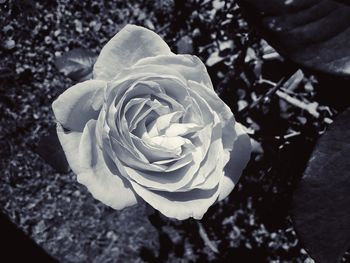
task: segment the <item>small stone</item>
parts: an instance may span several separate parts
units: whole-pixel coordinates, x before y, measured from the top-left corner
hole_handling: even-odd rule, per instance
[[[193,52],[193,42],[192,38],[186,35],[185,35],[178,41],[176,45],[177,47],[177,52],[180,54],[192,54]]]
[[[15,42],[13,39],[10,39],[6,40],[3,46],[5,47],[3,48],[10,50],[14,48],[16,43]]]
[[[199,14],[197,10],[193,11],[193,13],[191,14],[191,18],[194,19],[198,18]]]
[[[52,38],[50,36],[46,36],[44,39],[44,42],[47,44],[51,44],[52,42]]]
[[[100,10],[99,6],[97,2],[93,2],[91,6],[92,11],[94,14],[98,14],[100,11]]]
[[[10,25],[6,25],[5,27],[4,25],[3,31],[7,34],[12,35],[14,31],[14,28]]]
[[[239,100],[238,103],[238,111],[242,110],[243,109],[248,106],[248,105],[247,101],[243,100]]]
[[[244,61],[246,63],[250,63],[248,62],[253,61],[257,59],[257,54],[256,56],[255,50],[250,47],[248,47],[246,53],[246,55]]]
[[[200,37],[201,33],[199,28],[195,28],[192,33],[192,37],[195,38],[196,38]]]
[[[108,231],[106,235],[107,238],[109,239],[116,240],[117,238],[116,234],[112,231]]]
[[[309,81],[305,83],[304,89],[308,92],[313,92],[314,90],[313,84]]]
[[[61,30],[59,29],[55,31],[54,32],[54,36],[56,37],[61,34]]]
[[[82,22],[76,19],[75,21],[74,19],[75,29],[78,33],[82,33],[83,31],[83,29]]]
[[[210,67],[218,63],[223,61],[226,58],[224,58],[219,55],[219,51],[217,50],[213,52],[212,52],[208,58],[206,62],[206,65]]]
[[[46,228],[45,224],[43,220],[40,220],[38,224],[34,226],[33,231],[34,234],[42,234],[46,229]]]
[[[102,25],[102,23],[97,21],[91,21],[89,25],[95,32],[97,32],[101,29]]]

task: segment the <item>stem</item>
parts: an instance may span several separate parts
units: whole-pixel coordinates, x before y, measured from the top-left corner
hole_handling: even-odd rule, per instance
[[[242,109],[238,114],[242,117],[246,116],[248,113],[250,111],[262,102],[265,98],[269,97],[277,91],[283,84],[284,78],[282,78],[278,83],[274,84],[274,87],[267,92],[267,93],[260,97],[249,105]]]

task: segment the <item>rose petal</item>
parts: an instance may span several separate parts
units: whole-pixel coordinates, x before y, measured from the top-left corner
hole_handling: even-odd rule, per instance
[[[161,93],[157,94],[153,94],[154,98],[155,97],[164,104],[169,106],[168,107],[172,110],[170,111],[185,111],[185,110],[184,106],[177,101],[165,94]]]
[[[103,148],[107,151],[109,151],[108,148],[112,148],[111,158],[115,161],[117,165],[125,171],[125,167],[124,169],[123,166],[128,166],[131,168],[138,169],[142,171],[161,172],[159,175],[161,175],[167,172],[173,171],[182,167],[183,167],[192,161],[192,159],[189,153],[182,156],[175,156],[174,153],[165,153],[156,148],[147,148],[147,145],[140,143],[142,142],[138,137],[136,141],[135,139],[135,144],[138,149],[142,150],[146,153],[146,149],[150,151],[148,158],[153,159],[151,158],[157,159],[161,158],[163,160],[151,163],[142,161],[138,159],[131,153],[129,148],[127,148],[119,142],[113,138],[110,141],[110,146]],[[122,175],[126,175],[126,171],[125,173]],[[109,140],[108,138],[105,139]]]
[[[237,183],[240,177],[250,158],[251,150],[251,145],[249,136],[245,133],[243,129],[241,124],[236,123],[235,127],[237,135],[237,138],[234,143],[233,149],[230,154],[230,158],[229,162],[225,165],[225,175],[220,183],[220,191],[219,200],[226,198],[230,194],[234,187]]]
[[[57,123],[57,134],[62,147],[64,151],[69,165],[72,170],[75,174],[79,173],[80,169],[79,158],[79,151],[78,151],[82,133],[80,132],[64,131],[64,130],[61,124]]]
[[[151,136],[147,131],[145,123],[147,121],[147,117],[140,122],[140,124],[134,133],[135,137],[132,137],[134,143],[138,148],[143,155],[152,163],[158,161],[171,158],[176,158],[180,155],[181,151],[181,146],[191,143],[188,139],[180,137],[165,137],[164,135],[160,136]],[[172,116],[176,116],[176,111]]]
[[[167,129],[174,120],[177,121],[181,117],[182,113],[183,112],[175,111],[164,115],[162,115],[157,118],[149,124],[148,124],[147,128],[148,132],[151,137],[160,135],[164,129]]]
[[[171,158],[177,156],[171,151],[165,152],[160,150],[155,147],[146,144],[141,137],[148,136],[147,131],[145,123],[148,119],[153,117],[151,116],[157,113],[151,112],[152,108],[148,108],[148,114],[145,114],[144,119],[141,118],[136,122],[140,121],[137,125],[136,129],[131,134],[128,129],[124,129],[123,134],[117,135],[120,133],[114,133],[111,131],[108,132],[108,136],[113,150],[116,156],[111,156],[112,159],[118,158],[125,164],[131,167],[141,169],[149,168],[149,170],[164,171],[165,167],[158,165],[150,165],[150,162],[161,159],[166,159]],[[119,132],[118,131],[120,127],[115,129],[115,132]],[[121,121],[126,122],[124,116]],[[118,126],[124,125],[121,122]]]
[[[233,115],[230,109],[218,96],[213,90],[209,90],[204,87],[198,83],[193,81],[189,81],[189,88],[201,96],[219,116],[221,120],[223,131],[223,142],[224,148],[230,150],[232,149],[234,140],[236,136],[235,125],[235,120]]]
[[[116,137],[111,135],[111,130],[107,123],[103,124],[104,120],[103,120],[106,113],[100,115],[97,124],[98,127],[96,132],[100,134],[99,136],[103,138],[109,142],[108,147],[102,146],[106,152],[111,156],[109,157],[115,161],[118,159],[125,165],[137,169],[153,171],[164,171],[168,168],[162,164],[155,164],[149,162],[153,159],[160,159],[177,157],[174,153],[170,151],[167,153],[156,148],[147,146],[141,139],[137,137],[133,134],[126,131],[131,137],[132,144],[130,145],[121,139],[121,136]],[[144,125],[144,122],[147,118],[141,121]],[[146,127],[142,128],[146,131]],[[100,110],[103,113],[104,109]],[[99,143],[100,146],[104,144]],[[176,158],[177,160],[180,158]]]
[[[110,83],[106,91],[106,97],[111,98],[120,97],[124,95],[126,90],[130,89],[131,86],[144,81],[156,82],[160,86],[159,89],[161,90],[167,88],[172,95],[168,95],[178,101],[182,101],[188,94],[186,88],[187,84],[187,80],[178,72],[174,69],[167,67],[159,65],[148,65],[150,66],[142,65],[138,66],[137,63],[133,66],[125,69],[120,72]]]
[[[223,171],[224,167],[223,162],[224,157],[223,155],[224,149],[223,151],[222,138],[221,140],[222,132],[220,122],[218,121],[219,117],[216,117],[217,121],[216,124],[212,128],[212,133],[210,141],[209,148],[206,152],[205,157],[201,163],[200,167],[190,183],[186,186],[184,188],[192,189],[196,188],[203,189],[211,189],[218,185],[223,175]]]
[[[189,133],[195,132],[199,130],[202,127],[194,123],[173,123],[166,129],[165,134],[167,136],[183,136],[188,134]]]
[[[153,65],[160,65],[164,66],[169,67],[179,72],[186,80],[190,80],[195,81],[202,84],[206,87],[213,90],[213,86],[210,78],[206,68],[202,61],[198,57],[191,55],[161,55],[154,57],[150,57],[140,60],[137,64],[137,66],[148,65],[146,66]]]
[[[205,125],[204,119],[202,115],[202,113],[198,104],[193,98],[190,98],[188,97],[191,102],[191,104],[187,105],[184,116],[183,117],[183,122],[186,123],[194,123],[202,127]]]
[[[165,172],[156,172],[144,170],[139,170],[135,169],[125,166],[124,169],[128,177],[139,184],[150,189],[154,189],[164,191],[173,192],[177,191],[187,184],[192,180],[193,176],[199,168],[202,158],[202,154],[199,148],[195,148],[190,152],[192,160],[189,164],[180,168],[176,170]]]
[[[188,95],[189,96],[186,79],[171,68],[164,68],[164,66],[156,66],[152,66],[133,67],[123,71],[117,76],[117,80],[112,81],[107,91],[108,97],[116,97],[120,98],[126,94],[124,93],[130,93],[132,98],[140,93],[147,94],[155,97],[159,94],[164,94],[181,104],[190,102],[185,100]],[[145,83],[156,83],[152,85],[148,85]],[[130,83],[126,85],[122,83]],[[156,74],[152,71],[158,72]]]
[[[77,84],[68,89],[63,93],[53,102],[52,106],[55,116],[57,120],[64,128],[69,129],[73,131],[77,131],[82,132],[86,123],[91,119],[97,119],[100,110],[102,106],[103,100],[104,87],[106,86],[106,82],[98,80],[89,80]]]
[[[161,136],[155,136],[145,140],[145,141],[155,147],[159,148],[163,150],[170,151],[174,152],[176,155],[180,155],[182,150],[181,147],[185,144],[191,144],[190,140],[187,139],[180,136],[168,137],[163,135]]]
[[[133,154],[135,156],[142,161],[146,162],[147,160],[133,143],[133,142],[130,136],[129,129],[129,125],[130,126],[125,118],[125,116],[121,116],[120,109],[124,106],[119,104],[115,106],[113,105],[117,104],[113,100],[106,114],[106,126],[110,127],[108,134],[110,136],[123,145],[125,145]],[[144,114],[145,105],[150,101],[145,98],[144,103],[139,104],[141,105],[140,112],[136,114],[133,118],[134,118],[140,114]],[[152,110],[147,106],[149,111],[147,113]],[[122,102],[125,96],[121,100]],[[147,114],[144,115],[147,116]]]
[[[142,58],[151,57],[163,54],[169,55],[172,54],[168,46],[159,35],[145,28],[134,25],[126,25],[123,29],[118,32],[102,49],[93,69],[93,75],[95,79],[110,80],[112,79],[123,69],[131,66]]]
[[[215,113],[216,114],[220,117],[220,112],[218,112],[212,109],[211,105],[206,101],[204,97],[203,97],[197,93],[190,89],[189,90],[189,94],[193,101],[193,105],[197,104],[199,107],[200,114],[205,124],[212,123],[214,118]]]
[[[136,134],[132,131],[136,130],[139,125],[140,122],[146,118],[147,118],[147,123],[152,123],[158,119],[160,115],[166,116],[169,112],[169,109],[165,107],[161,104],[158,102],[151,100],[150,100],[146,102],[147,109],[145,110],[142,109],[136,117],[130,123],[130,131]],[[149,116],[152,115],[152,118]]]
[[[90,120],[87,124],[83,132],[79,146],[79,161],[80,167],[77,176],[78,182],[86,186],[93,196],[94,198],[115,209],[122,209],[126,207],[134,205],[137,203],[137,199],[128,181],[118,174],[120,173],[107,156],[103,154],[96,141],[96,133],[95,135],[96,120]]]
[[[143,187],[132,181],[131,182],[132,186],[138,195],[143,198],[146,202],[166,216],[171,218],[175,218],[179,220],[183,220],[192,217],[196,219],[201,219],[210,206],[215,202],[218,196],[219,192],[218,190],[219,186],[213,189],[207,190],[194,189],[188,192],[170,192],[152,191]]]
[[[124,109],[124,116],[126,121],[128,125],[129,128],[130,126],[130,124],[133,119],[137,116],[144,106],[148,100],[147,98],[143,97],[139,98],[134,98],[128,101]]]
[[[200,130],[195,133],[191,138],[192,143],[198,148],[200,153],[201,153],[201,161],[204,159],[207,153],[211,143],[211,141],[213,130],[214,125],[212,124],[208,124],[210,125],[207,125]]]

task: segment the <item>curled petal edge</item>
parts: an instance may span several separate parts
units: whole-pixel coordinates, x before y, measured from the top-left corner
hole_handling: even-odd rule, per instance
[[[220,192],[218,200],[219,202],[228,196],[234,188],[238,181],[243,171],[250,159],[252,149],[250,141],[250,138],[244,130],[243,126],[239,123],[236,122],[235,127],[237,135],[232,151],[230,153],[230,158],[224,169],[225,175],[222,179],[220,183]]]

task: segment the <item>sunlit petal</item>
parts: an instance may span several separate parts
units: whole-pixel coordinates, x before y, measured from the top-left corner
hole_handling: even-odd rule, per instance
[[[142,58],[151,57],[163,54],[172,54],[167,44],[155,33],[145,28],[134,25],[126,25],[123,29],[118,32],[102,49],[98,58],[94,66],[93,75],[95,79],[110,80],[113,78],[123,69],[131,66]]]
[[[93,196],[96,199],[115,209],[122,209],[126,207],[134,205],[137,203],[137,199],[128,181],[124,179],[108,157],[101,150],[97,145],[95,131],[96,121],[92,120],[89,121],[84,130],[79,146],[79,156],[80,170],[77,176],[78,182],[86,186]]]
[[[157,191],[152,191],[146,188],[141,186],[136,183],[131,181],[133,187],[137,194],[153,207],[158,210],[164,215],[171,218],[175,218],[179,220],[187,219],[192,217],[196,219],[201,219],[210,206],[215,202],[219,194],[218,187],[209,190],[205,190],[195,189],[188,192],[178,193],[167,192]]]
[[[100,110],[102,106],[103,101],[103,97],[104,87],[106,86],[106,82],[97,80],[87,80],[87,81],[77,84],[68,89],[63,93],[53,102],[52,106],[56,119],[64,128],[69,129],[73,131],[78,131],[82,132],[86,123],[91,119],[97,119]]]
[[[237,138],[234,143],[233,149],[230,153],[230,158],[229,162],[225,165],[225,175],[220,183],[220,193],[219,200],[221,200],[228,196],[233,189],[237,183],[240,177],[250,158],[251,150],[250,138],[244,131],[240,123],[236,123],[235,128],[236,128]]]

